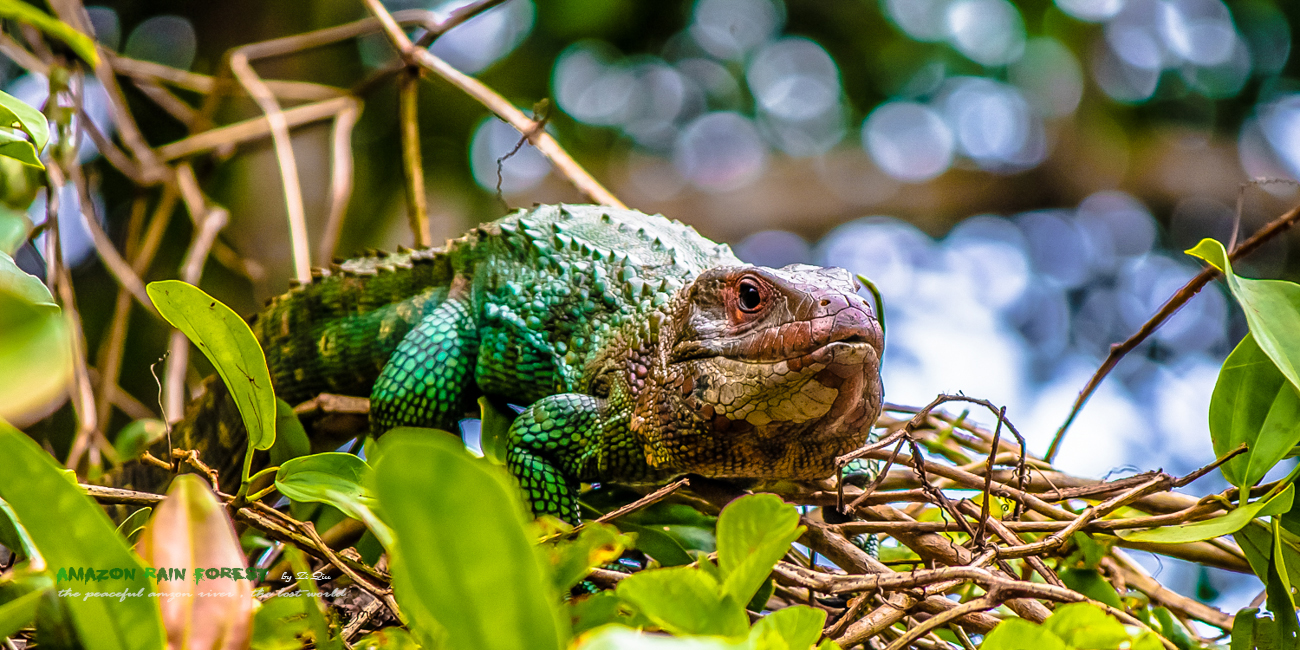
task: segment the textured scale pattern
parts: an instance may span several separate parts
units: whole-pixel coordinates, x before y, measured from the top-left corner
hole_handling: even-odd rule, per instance
[[[405,425],[452,429],[480,395],[527,406],[507,432],[507,461],[535,510],[576,522],[581,482],[652,482],[683,473],[765,479],[818,479],[834,474],[834,458],[864,444],[881,407],[879,361],[882,339],[878,323],[851,276],[843,270],[799,265],[775,269],[743,265],[726,246],[713,243],[682,223],[633,211],[586,205],[559,205],[517,211],[436,249],[371,255],[320,271],[314,281],[273,300],[252,324],[266,352],[278,395],[295,404],[323,392],[369,396],[374,433]]]

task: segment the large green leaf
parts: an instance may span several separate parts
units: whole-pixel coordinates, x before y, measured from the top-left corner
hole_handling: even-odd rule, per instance
[[[284,462],[276,473],[275,487],[285,496],[295,501],[308,503],[317,502],[333,506],[349,516],[366,523],[385,547],[391,547],[393,542],[391,529],[374,513],[375,498],[367,486],[368,476],[371,472],[369,465],[356,455],[338,452],[327,452],[290,459]]]
[[[31,227],[31,223],[24,213],[0,204],[0,252],[12,256],[19,247],[25,242]],[[3,177],[4,170],[0,168],[0,184],[8,179]]]
[[[1281,514],[1291,509],[1296,487],[1292,484],[1278,494],[1266,500],[1262,498],[1254,502],[1239,506],[1226,514],[1215,518],[1184,525],[1135,530],[1120,530],[1116,533],[1125,540],[1137,542],[1172,543],[1185,543],[1206,540],[1234,533],[1248,524],[1256,517]]]
[[[59,397],[72,373],[72,348],[66,321],[47,289],[39,280],[19,269],[8,254],[0,251],[0,369],[0,418],[16,418]]]
[[[1300,389],[1300,329],[1300,286],[1293,282],[1243,278],[1233,273],[1230,261],[1222,244],[1212,239],[1203,239],[1198,245],[1185,252],[1203,259],[1224,273],[1230,290],[1243,309],[1249,328],[1259,346],[1296,388]]]
[[[399,602],[421,644],[430,648],[441,636],[448,648],[516,649],[559,649],[567,642],[567,623],[553,597],[543,560],[527,532],[528,519],[519,488],[502,469],[485,460],[472,458],[457,437],[425,430],[395,429],[380,440],[382,451],[372,477],[381,512],[395,533],[396,545],[391,549],[393,582]]]
[[[47,34],[64,42],[81,58],[92,65],[97,65],[98,57],[93,39],[21,0],[0,0],[0,18],[11,19],[34,26]]]
[[[276,404],[265,356],[247,323],[228,307],[191,284],[175,280],[149,283],[147,292],[161,315],[190,339],[212,363],[235,400],[249,435],[249,444],[260,450],[269,449],[275,442]]]
[[[100,583],[74,583],[56,586],[97,591],[138,590],[153,591],[149,581],[144,576],[144,567],[137,556],[128,549],[103,511],[69,480],[50,456],[20,431],[0,421],[0,458],[5,459],[5,477],[0,483],[0,497],[8,502],[52,570],[59,568],[119,568],[136,570],[134,579],[123,578],[100,587]],[[86,650],[156,650],[164,645],[163,625],[157,601],[149,598],[69,598],[62,599]]]
[[[566,593],[586,577],[592,568],[615,561],[620,557],[624,548],[630,546],[631,537],[622,534],[612,525],[589,522],[574,536],[567,538],[561,537],[542,546],[549,556],[553,584],[557,593]],[[553,519],[563,528],[568,525]]]
[[[45,593],[45,589],[35,589],[6,602],[0,602],[0,640],[11,636],[20,629],[31,623],[36,616],[38,604]]]
[[[1099,607],[1089,603],[1073,603],[1060,606],[1043,624],[1044,629],[1051,632],[1071,647],[1085,649],[1117,648],[1124,642],[1130,640],[1129,634],[1121,623]]]
[[[694,567],[673,567],[637,573],[621,581],[617,588],[617,594],[662,629],[677,634],[694,634],[736,637],[745,635],[748,630],[748,621],[742,602],[724,593],[722,584],[706,572]]]
[[[789,550],[791,543],[799,537],[805,529],[798,525],[799,515],[793,506],[770,494],[758,494],[742,497],[729,504],[720,514],[717,525],[717,542],[718,564],[724,578],[724,591],[740,603],[748,603],[777,562]]]
[[[981,645],[979,650],[1066,650],[1065,642],[1053,633],[1029,621],[1018,618],[1010,618],[1002,622],[987,635]]]
[[[1253,335],[1248,333],[1224,362],[1212,396],[1209,412],[1209,424],[1216,455],[1222,456],[1246,442],[1248,451],[1233,458],[1221,466],[1222,471],[1231,483],[1242,488],[1258,483],[1271,468],[1288,455],[1300,440],[1300,394],[1256,343]]]
[[[821,635],[826,618],[826,611],[801,605],[783,608],[764,617],[755,624],[750,634],[751,645],[758,650],[807,650],[813,646]]]

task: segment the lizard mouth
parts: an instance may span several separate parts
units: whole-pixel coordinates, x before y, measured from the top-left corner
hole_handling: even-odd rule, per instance
[[[846,332],[843,336],[837,337],[823,344],[808,348],[776,350],[755,345],[761,340],[756,338],[713,343],[690,341],[675,345],[669,357],[669,364],[677,364],[713,358],[723,358],[760,364],[769,364],[821,356],[839,347],[873,347],[873,341],[866,335],[856,332]]]

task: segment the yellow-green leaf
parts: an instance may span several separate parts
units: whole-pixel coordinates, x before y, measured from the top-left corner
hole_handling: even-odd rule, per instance
[[[1215,538],[1234,533],[1248,524],[1256,517],[1275,515],[1288,511],[1291,507],[1295,492],[1295,487],[1292,483],[1283,491],[1268,500],[1262,498],[1254,502],[1242,505],[1219,517],[1184,525],[1135,530],[1120,530],[1116,533],[1125,540],[1139,542],[1170,543],[1187,543]]]
[[[148,284],[147,292],[161,315],[190,339],[213,364],[236,402],[249,436],[249,444],[259,450],[269,449],[275,442],[276,405],[274,393],[264,353],[246,322],[227,306],[196,287],[182,281],[168,280]]]
[[[0,0],[0,18],[11,19],[31,25],[67,44],[78,56],[93,66],[98,64],[99,59],[93,39],[21,0]]]

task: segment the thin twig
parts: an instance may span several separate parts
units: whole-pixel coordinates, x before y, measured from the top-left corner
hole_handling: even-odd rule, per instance
[[[1139,328],[1137,332],[1121,343],[1112,345],[1106,359],[1090,379],[1074,402],[1067,418],[1055,434],[1044,458],[1049,462],[1053,461],[1060,448],[1067,431],[1084,405],[1100,384],[1124,356],[1138,346],[1219,273],[1214,267],[1207,265],[1204,269],[1173,294],[1155,314]],[[1232,249],[1228,259],[1234,262],[1247,255],[1273,237],[1291,227],[1300,216],[1300,205],[1286,212],[1263,227],[1239,246]]]

